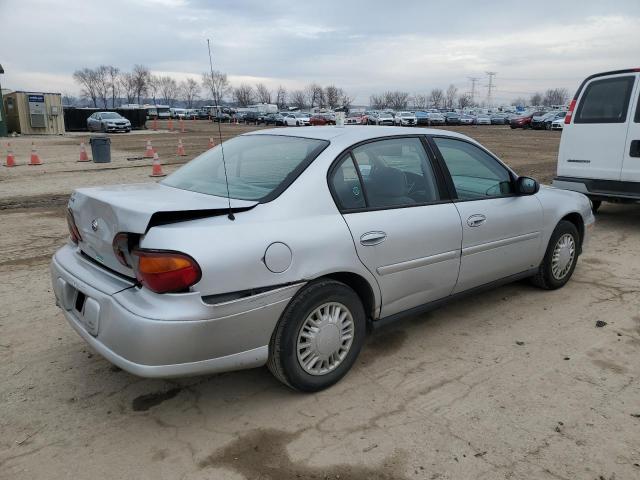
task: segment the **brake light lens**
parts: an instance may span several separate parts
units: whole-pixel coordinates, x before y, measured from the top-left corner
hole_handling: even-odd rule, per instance
[[[167,293],[184,291],[199,281],[201,277],[201,269],[194,259],[184,253],[161,250],[155,250],[137,249],[132,252],[134,259],[136,277],[141,284],[156,293]]]
[[[113,240],[112,245],[115,255],[119,262],[125,267],[132,268],[129,244],[129,234],[121,232],[116,235]]]
[[[564,121],[565,124],[570,124],[571,122],[572,117],[576,104],[576,99],[572,99],[570,103],[569,110],[566,115]]]
[[[82,238],[76,225],[71,209],[68,209],[66,217],[69,231],[72,242],[77,245]]]

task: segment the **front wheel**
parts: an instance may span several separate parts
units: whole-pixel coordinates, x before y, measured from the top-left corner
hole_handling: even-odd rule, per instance
[[[268,367],[276,378],[293,389],[305,392],[315,392],[326,388],[336,383],[349,371],[356,359],[363,344],[366,331],[365,312],[359,297],[352,289],[343,283],[332,280],[321,280],[308,285],[296,295],[286,308],[281,317],[270,341]]]
[[[543,260],[540,265],[537,273],[531,279],[533,284],[541,288],[549,290],[560,288],[566,284],[571,277],[576,266],[580,244],[580,237],[577,229],[574,224],[568,221],[562,220],[558,224],[552,234]]]

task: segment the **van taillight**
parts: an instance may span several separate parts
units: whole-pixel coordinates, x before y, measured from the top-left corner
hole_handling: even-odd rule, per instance
[[[195,260],[186,254],[172,251],[158,250],[137,249],[132,252],[134,259],[134,269],[138,280],[144,286],[157,293],[165,293],[185,291],[201,279],[201,269]]]
[[[570,124],[571,122],[572,117],[576,104],[576,99],[572,99],[570,103],[569,109],[565,117],[564,122],[566,124]]]
[[[82,238],[76,225],[71,209],[68,209],[66,217],[69,231],[71,239],[73,243],[78,244],[82,239]]]

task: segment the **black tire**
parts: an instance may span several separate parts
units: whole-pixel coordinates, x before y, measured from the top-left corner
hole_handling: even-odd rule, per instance
[[[581,239],[578,231],[574,224],[565,220],[561,220],[554,230],[549,241],[545,254],[536,274],[531,278],[531,282],[537,287],[548,290],[558,289],[565,285],[571,277],[576,266],[581,245]],[[552,271],[552,259],[555,247],[559,240],[566,234],[572,235],[575,247],[575,253],[570,267],[566,274],[561,278],[556,278]]]
[[[357,294],[349,287],[343,283],[332,280],[320,280],[309,284],[300,291],[290,302],[282,314],[270,341],[268,367],[274,376],[283,383],[293,389],[304,392],[315,392],[329,387],[337,382],[349,371],[356,359],[362,347],[366,333],[366,319],[364,309],[361,301]],[[300,364],[297,357],[296,346],[299,333],[307,317],[317,308],[326,302],[339,302],[349,310],[353,319],[354,329],[351,346],[342,362],[333,371],[320,375],[313,375],[305,371]]]
[[[593,200],[593,199],[591,200],[592,206],[592,211],[594,214],[598,212],[598,211],[601,206],[601,200]]]

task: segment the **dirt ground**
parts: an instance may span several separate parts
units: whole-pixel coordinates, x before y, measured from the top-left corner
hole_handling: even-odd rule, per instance
[[[501,479],[571,479],[616,480],[640,478],[640,281],[640,206],[604,205],[598,215],[594,236],[567,287],[546,293],[521,282],[478,295],[372,333],[354,369],[338,385],[312,396],[289,391],[262,369],[168,381],[137,378],[115,368],[91,351],[67,324],[54,302],[48,271],[49,257],[68,238],[63,209],[68,195],[75,187],[123,182],[150,181],[150,160],[126,160],[142,154],[147,137],[152,140],[169,172],[204,149],[216,130],[204,121],[187,127],[187,133],[147,132],[112,136],[113,163],[100,165],[76,163],[79,143],[86,135],[11,139],[19,163],[25,164],[33,140],[45,164],[41,167],[0,168],[0,397],[0,479],[144,479]],[[508,127],[458,127],[487,146],[519,172],[547,181],[553,176],[559,138],[556,132],[511,131]],[[177,138],[182,137],[189,157],[175,158]],[[246,127],[224,126],[224,137],[243,131]]]

